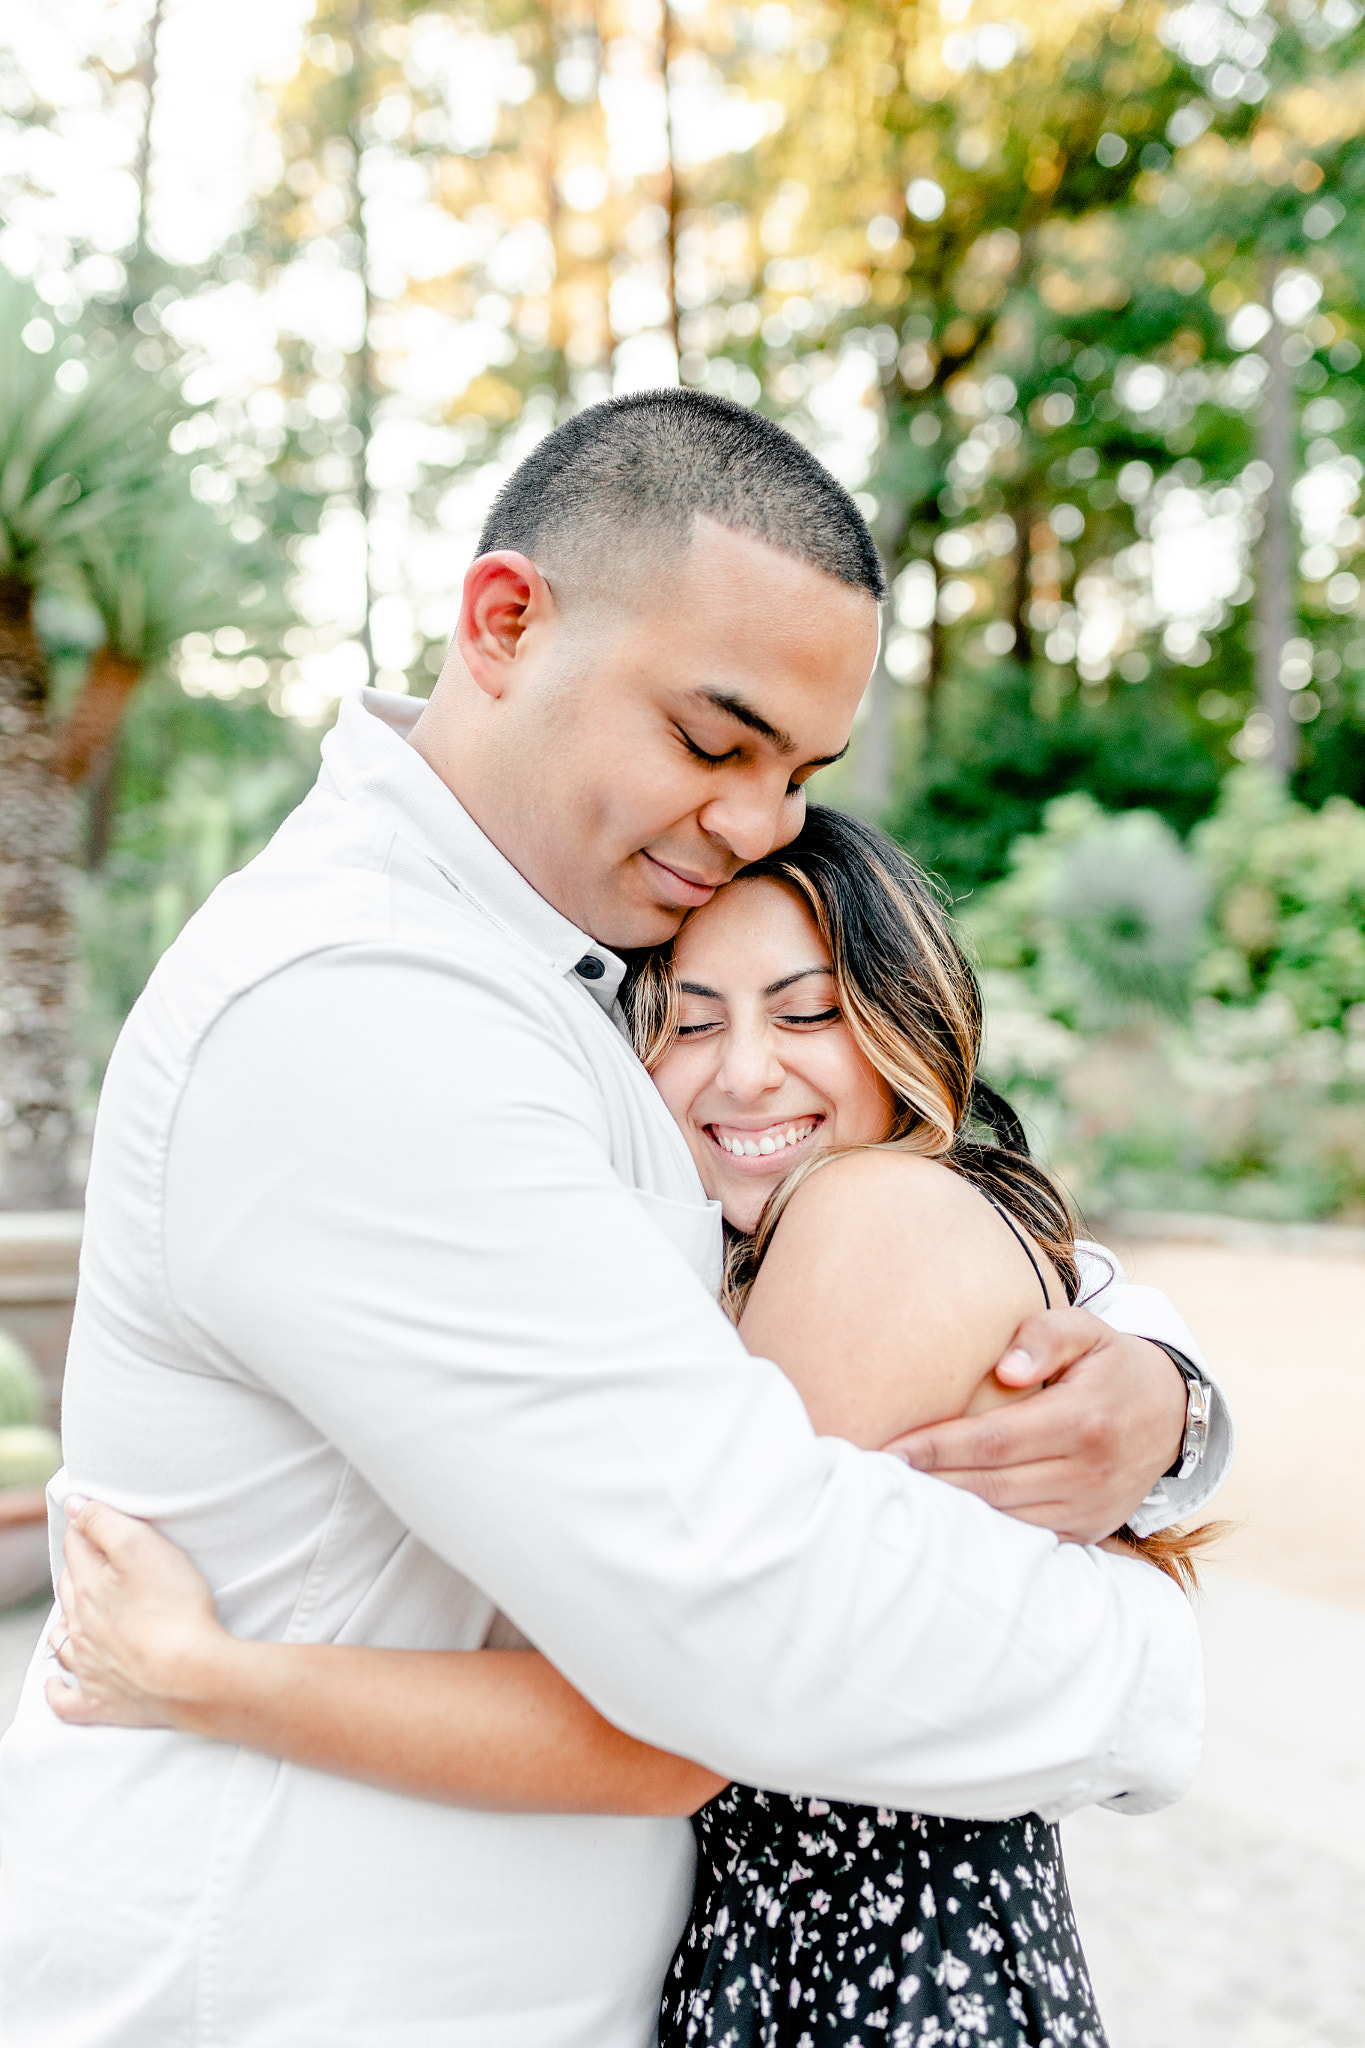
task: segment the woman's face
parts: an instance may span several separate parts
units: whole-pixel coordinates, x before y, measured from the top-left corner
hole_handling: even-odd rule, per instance
[[[673,949],[673,968],[679,984],[680,1033],[654,1069],[653,1080],[687,1139],[708,1195],[720,1200],[726,1220],[740,1230],[752,1230],[774,1186],[801,1161],[820,1149],[883,1140],[890,1132],[894,1113],[891,1093],[858,1048],[838,1008],[828,951],[803,900],[789,885],[764,879],[732,883],[687,921]]]

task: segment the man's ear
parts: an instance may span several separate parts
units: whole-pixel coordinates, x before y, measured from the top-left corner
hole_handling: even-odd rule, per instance
[[[477,557],[466,573],[456,639],[462,658],[476,686],[493,699],[502,697],[528,629],[551,620],[557,610],[548,583],[530,559],[514,551],[500,551]]]

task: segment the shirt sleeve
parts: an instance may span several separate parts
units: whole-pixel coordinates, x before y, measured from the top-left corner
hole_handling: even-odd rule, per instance
[[[1184,1480],[1168,1477],[1158,1480],[1129,1525],[1141,1538],[1188,1519],[1206,1506],[1225,1482],[1236,1452],[1236,1429],[1227,1398],[1186,1323],[1161,1290],[1129,1282],[1118,1259],[1102,1245],[1079,1242],[1083,1304],[1118,1330],[1172,1347],[1192,1363],[1211,1386],[1213,1394],[1206,1451],[1201,1465]]]
[[[1186,1790],[1198,1761],[1203,1682],[1195,1620],[1179,1590],[1148,1566],[1059,1541],[889,1457],[816,1436],[796,1392],[772,1363],[749,1355],[702,1283],[611,1166],[604,1092],[544,991],[442,960],[355,947],[300,963],[238,1000],[206,1039],[177,1113],[166,1170],[166,1282],[188,1342],[207,1368],[248,1375],[310,1420],[429,1547],[473,1580],[608,1718],[632,1734],[749,1783],[968,1818],[1062,1811],[1119,1796],[1131,1812],[1160,1807]]]

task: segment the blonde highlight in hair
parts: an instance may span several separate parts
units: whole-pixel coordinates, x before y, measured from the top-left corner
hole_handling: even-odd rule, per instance
[[[1051,1261],[1073,1303],[1079,1290],[1074,1221],[1063,1193],[1032,1159],[1014,1113],[978,1079],[984,1015],[979,986],[948,912],[926,875],[901,848],[868,823],[813,805],[793,844],[742,870],[736,880],[772,880],[800,894],[829,953],[839,1008],[857,1047],[891,1092],[894,1121],[883,1145],[935,1159],[961,1175],[1010,1216]],[[622,992],[637,1055],[651,1072],[673,1041],[679,1023],[677,990],[667,949],[639,957]],[[773,1191],[751,1235],[727,1228],[723,1303],[736,1322],[786,1206],[806,1178],[852,1147],[822,1150],[793,1170]],[[1194,1582],[1191,1553],[1204,1539],[1196,1532],[1168,1532],[1137,1549],[1182,1584]]]

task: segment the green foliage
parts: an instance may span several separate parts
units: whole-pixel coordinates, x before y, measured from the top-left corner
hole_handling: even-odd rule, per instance
[[[67,363],[53,352],[36,353],[22,340],[23,331],[44,312],[32,290],[0,271],[0,573],[30,584],[81,582],[88,550],[103,526],[157,513],[164,484],[167,429],[180,408],[165,387],[134,365],[129,348],[116,348],[91,369],[82,361],[85,383],[74,390],[63,388],[57,378]]]
[[[245,718],[232,719],[233,706],[218,706],[217,737],[234,743],[228,752],[179,752],[156,745],[155,731],[187,734],[192,727],[166,690],[141,721],[140,746],[131,747],[130,785],[145,796],[121,813],[115,845],[100,874],[84,878],[77,902],[85,974],[77,1021],[78,1044],[97,1084],[118,1031],[161,954],[221,880],[255,856],[305,793],[315,773],[315,748],[303,734],[287,749],[280,748],[280,722],[262,705],[245,708]],[[214,723],[195,721],[199,743],[214,736]],[[257,728],[253,759],[251,725]]]
[[[1249,764],[1229,777],[1218,810],[1194,835],[1193,848],[1215,891],[1217,942],[1201,964],[1200,979],[1203,989],[1225,1002],[1244,1002],[1271,994],[1287,1000],[1300,1026],[1307,1031],[1365,1021],[1365,1008],[1353,1019],[1354,1006],[1365,1004],[1365,809],[1341,797],[1331,798],[1316,813],[1289,799],[1269,775]]]
[[[0,1428],[34,1424],[40,1419],[43,1407],[43,1392],[40,1377],[26,1349],[8,1333],[0,1331]]]
[[[1083,1029],[1122,1028],[1152,1016],[1180,1017],[1188,1013],[1193,974],[1204,945],[1208,885],[1196,864],[1164,821],[1147,810],[1108,816],[1085,794],[1056,799],[1046,808],[1042,833],[1018,842],[1012,851],[1013,875],[988,894],[967,924],[983,957],[992,967],[1028,967],[1050,1016]]]
[[[972,907],[967,923],[985,966],[989,1016],[986,1069],[1033,1123],[1057,1167],[1086,1205],[1221,1210],[1279,1220],[1365,1211],[1365,809],[1335,797],[1314,814],[1289,798],[1265,771],[1249,765],[1230,777],[1218,808],[1184,848],[1150,813],[1110,818],[1081,793],[1049,805],[1041,832],[1015,843],[1009,876]],[[1113,944],[1114,905],[1133,927]]]
[[[194,498],[185,469],[174,465],[166,471],[160,500],[153,506],[124,501],[115,516],[87,536],[82,552],[85,587],[102,620],[107,646],[145,668],[164,664],[176,642],[193,632],[212,633],[235,626],[247,633],[253,646],[272,652],[291,615],[283,590],[288,558],[268,540],[242,543],[220,518]]]
[[[1217,799],[1220,773],[1212,749],[1161,690],[1144,682],[1103,704],[1088,705],[1071,696],[1041,702],[1038,680],[1012,662],[980,674],[970,670],[945,684],[943,710],[931,751],[889,820],[894,833],[962,899],[1005,873],[1011,845],[1019,836],[1037,830],[1048,802],[1066,791],[1082,789],[1107,809],[1153,808],[1183,831],[1206,813]]]

